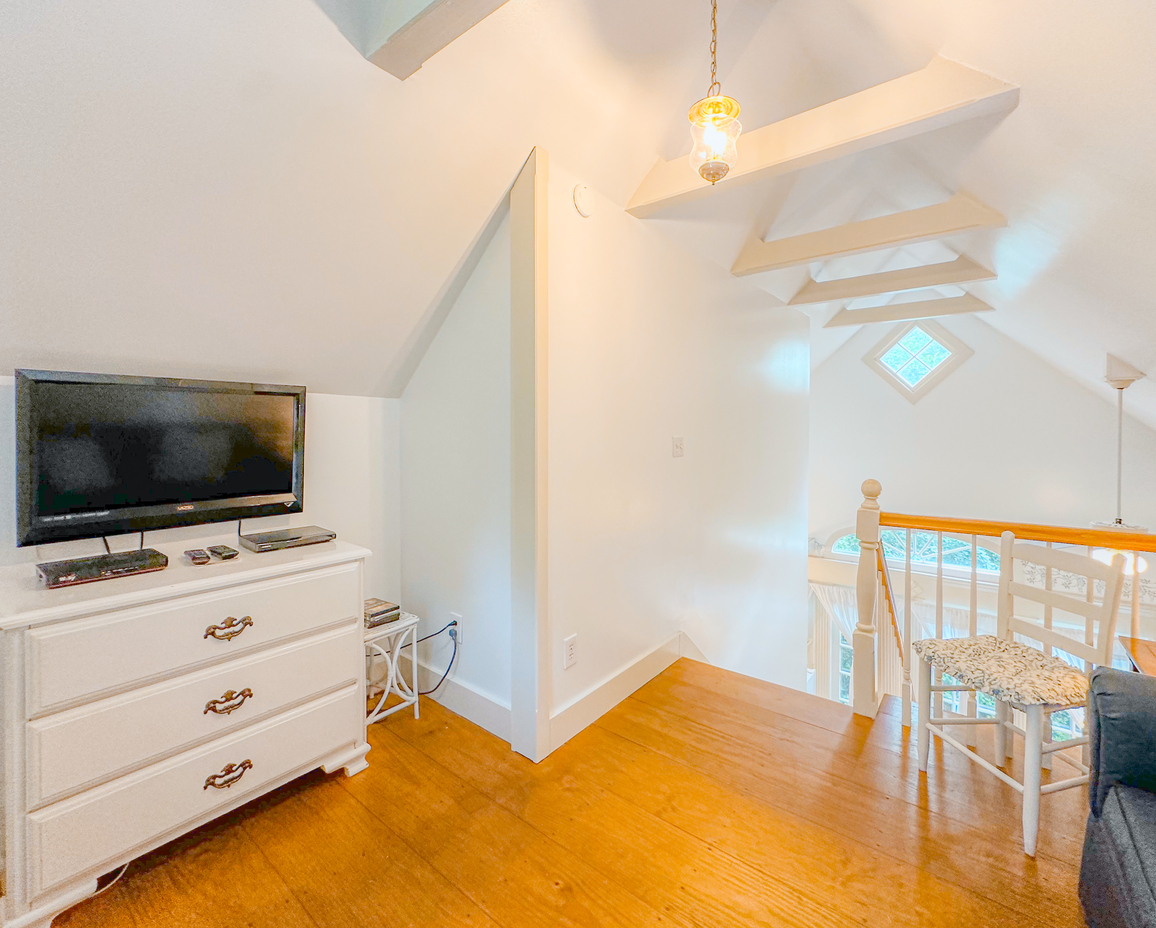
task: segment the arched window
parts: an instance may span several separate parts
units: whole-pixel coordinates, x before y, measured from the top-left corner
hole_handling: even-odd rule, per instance
[[[911,558],[912,566],[933,567],[937,566],[938,549],[938,535],[934,532],[912,530],[911,535],[912,545]],[[946,567],[971,569],[971,544],[969,540],[944,535],[943,540],[943,562]],[[899,565],[906,564],[906,529],[882,529],[880,535],[885,557],[889,561]],[[976,558],[978,571],[998,573],[1000,565],[999,555],[985,546],[977,545]],[[859,541],[853,532],[840,537],[829,546],[832,554],[847,556],[859,556]]]

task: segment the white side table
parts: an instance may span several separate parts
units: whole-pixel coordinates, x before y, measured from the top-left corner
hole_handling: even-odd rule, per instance
[[[385,678],[382,682],[383,691],[376,705],[366,718],[366,726],[409,706],[413,706],[415,719],[419,717],[418,665],[416,651],[419,616],[402,612],[398,620],[365,630],[364,641],[367,654],[379,656],[384,660],[386,668]],[[411,680],[407,682],[400,671],[398,661],[402,648],[408,643],[411,648]],[[391,693],[398,695],[402,701],[386,709],[385,705]]]

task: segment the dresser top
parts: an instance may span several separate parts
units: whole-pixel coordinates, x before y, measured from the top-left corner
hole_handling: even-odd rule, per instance
[[[169,557],[169,565],[161,571],[48,590],[40,581],[34,564],[22,564],[0,568],[0,629],[19,628],[168,600],[175,597],[211,591],[364,559],[371,551],[343,541],[336,541],[266,553],[255,553],[241,547],[235,533],[165,544],[149,544]],[[216,544],[228,545],[240,551],[235,559],[195,566],[184,560],[183,551]]]

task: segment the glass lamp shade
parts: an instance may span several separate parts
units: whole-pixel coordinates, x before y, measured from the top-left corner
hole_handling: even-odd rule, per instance
[[[692,146],[689,163],[699,175],[712,184],[722,179],[737,162],[737,140],[742,128],[738,119],[740,107],[737,101],[725,95],[717,95],[704,98],[691,106],[688,117],[691,124]]]

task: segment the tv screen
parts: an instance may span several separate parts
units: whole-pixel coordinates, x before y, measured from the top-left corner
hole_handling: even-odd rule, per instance
[[[297,387],[17,370],[17,441],[18,543],[22,545],[298,511],[302,510],[305,388]]]

